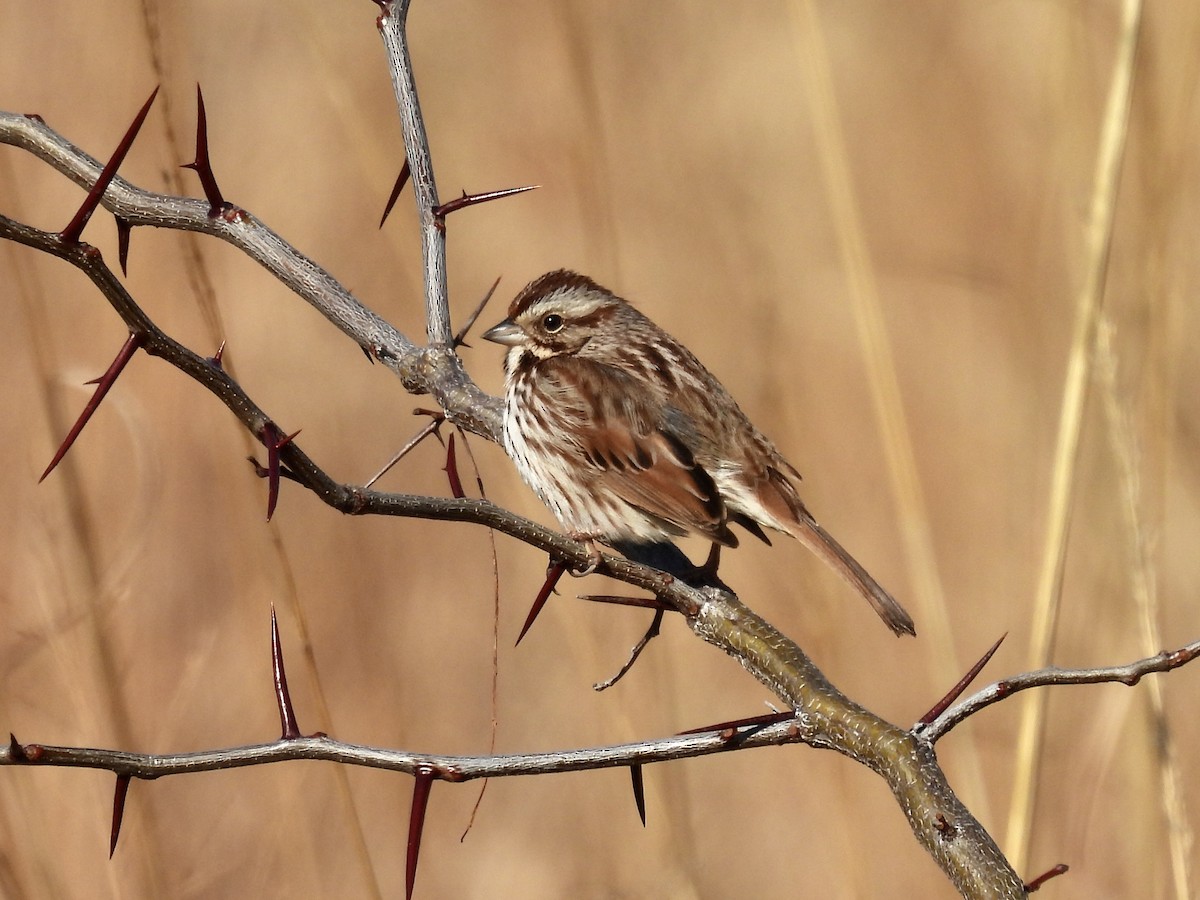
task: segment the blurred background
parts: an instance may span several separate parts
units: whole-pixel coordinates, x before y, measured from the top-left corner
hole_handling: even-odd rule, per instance
[[[843,691],[894,722],[911,724],[1001,635],[1008,634],[984,681],[1029,669],[1040,645],[1067,667],[1123,663],[1200,634],[1200,477],[1195,235],[1200,224],[1199,8],[1160,0],[1145,3],[1131,71],[1118,2],[651,4],[416,2],[409,26],[441,196],[536,183],[542,190],[454,215],[449,222],[450,296],[460,322],[497,275],[504,277],[484,327],[526,281],[553,267],[576,267],[625,296],[696,351],[804,475],[811,510],[914,614],[921,637],[897,642],[845,585],[790,540],[726,553],[722,573],[746,602],[798,641]],[[0,493],[0,730],[37,742],[171,752],[262,742],[279,733],[270,680],[269,610],[276,605],[301,727],[360,743],[457,754],[486,754],[492,736],[493,641],[499,632],[496,750],[512,752],[626,742],[767,711],[768,691],[674,620],[619,686],[597,695],[647,625],[647,612],[579,603],[574,594],[616,589],[601,578],[567,582],[517,651],[512,643],[545,571],[545,556],[500,536],[498,622],[488,535],[480,527],[342,516],[285,482],[274,522],[265,524],[266,489],[244,457],[263,454],[212,396],[158,360],[138,356],[63,465],[41,486],[37,479],[127,333],[100,295],[71,266],[8,243],[0,245]],[[0,109],[36,114],[91,155],[106,159],[154,84],[163,90],[120,174],[145,188],[201,194],[192,172],[196,82],[205,90],[213,165],[222,188],[411,337],[423,337],[419,239],[407,190],[384,229],[375,227],[404,154],[372,3],[103,2],[0,5]],[[417,884],[417,897],[955,897],[876,776],[833,753],[789,746],[647,768],[648,827],[640,826],[624,770],[493,782],[463,843],[478,785],[434,785]],[[77,770],[5,770],[0,795],[0,892],[10,897],[401,897],[411,778],[297,763],[133,784],[116,858],[106,859],[113,777]],[[1043,890],[1053,898],[1184,897],[1195,888],[1200,666],[1139,684],[1048,690],[1042,734],[1019,763],[1025,697],[989,709],[938,745],[952,784],[1029,878],[1062,861],[1072,870]],[[248,259],[221,242],[140,228],[133,236],[128,288],[163,328],[203,355],[227,339],[226,358],[249,393],[335,478],[362,483],[421,425],[397,380]],[[24,152],[0,146],[0,212],[44,228],[61,229],[84,193]],[[497,447],[471,440],[490,497],[528,516],[551,521]],[[443,450],[428,441],[383,481],[388,490],[446,494]],[[1077,453],[1058,456],[1060,412],[1073,363],[1086,372]],[[463,358],[485,390],[501,390],[501,349],[478,341]],[[1065,554],[1056,626],[1036,614],[1047,558]],[[1102,270],[1099,340],[1079,341],[1075,322]],[[101,211],[84,234],[116,264],[113,218]],[[1097,177],[1098,160],[1123,148],[1116,188]],[[1122,72],[1133,77],[1130,105],[1105,114]],[[1089,234],[1112,234],[1107,266]]]

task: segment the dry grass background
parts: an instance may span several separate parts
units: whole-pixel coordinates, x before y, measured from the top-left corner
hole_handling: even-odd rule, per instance
[[[410,23],[441,195],[537,182],[542,191],[454,216],[450,229],[451,297],[460,318],[498,273],[503,298],[549,267],[575,266],[620,291],[689,343],[806,475],[808,505],[914,612],[923,637],[898,642],[819,564],[790,542],[728,553],[723,573],[744,599],[804,645],[840,687],[893,721],[912,722],[997,635],[1010,634],[988,671],[992,678],[1027,668],[1074,318],[1089,269],[1087,236],[1101,130],[1121,29],[1117,2],[839,3],[756,5],[421,2]],[[264,525],[265,490],[243,459],[252,449],[226,410],[159,361],[137,358],[63,467],[41,487],[35,480],[125,334],[119,320],[77,272],[8,243],[0,247],[1,422],[0,723],[23,740],[172,751],[257,742],[278,733],[269,680],[268,607],[277,604],[302,726],[363,743],[460,753],[488,750],[493,619],[492,576],[484,531],[439,523],[344,519],[287,485],[274,523]],[[403,152],[370,3],[93,2],[0,6],[0,108],[36,113],[93,155],[106,156],[155,82],[164,92],[121,174],[160,190],[191,151],[195,82],[206,91],[213,158],[222,187],[409,334],[421,335],[418,241],[407,193],[382,233],[373,227]],[[1147,653],[1146,614],[1169,647],[1197,637],[1200,579],[1196,377],[1200,9],[1152,0],[1144,11],[1102,309],[1108,346],[1089,380],[1077,458],[1064,470],[1074,487],[1054,660],[1067,666],[1121,662]],[[647,769],[648,829],[638,824],[624,771],[492,783],[468,840],[459,843],[477,787],[435,785],[417,889],[420,897],[953,897],[877,778],[835,755],[788,747]],[[121,846],[106,860],[111,776],[67,770],[5,772],[0,797],[0,891],[11,897],[400,896],[411,779],[320,764],[294,764],[133,784]],[[412,399],[319,316],[227,246],[205,239],[192,266],[181,234],[135,233],[128,286],[165,328],[199,352],[220,338],[246,389],[337,478],[363,480],[413,432]],[[1151,689],[1067,688],[1049,693],[1026,875],[1066,861],[1073,871],[1044,890],[1059,898],[1185,897],[1196,850],[1169,837],[1165,809],[1174,802],[1192,829],[1200,784],[1195,667],[1159,684],[1177,767],[1167,795]],[[766,691],[674,622],[630,677],[603,696],[589,686],[613,671],[644,626],[644,614],[555,600],[518,652],[510,647],[546,562],[530,549],[501,538],[499,749],[513,751],[626,741],[763,710]],[[1008,834],[1021,700],[990,710],[939,746],[953,781],[998,840]],[[61,227],[82,193],[23,153],[0,147],[0,211],[44,227]],[[861,270],[848,273],[826,175],[830,161],[849,173]],[[547,521],[496,448],[474,443],[492,497]],[[425,446],[386,481],[389,489],[445,493],[440,450]],[[854,309],[873,282],[895,373],[865,351]],[[871,379],[893,374],[906,435],[884,437]],[[829,160],[814,51],[823,48],[843,147]],[[485,389],[500,388],[499,348],[475,346],[466,363]],[[86,235],[115,260],[112,218],[99,214]],[[207,322],[194,277],[210,278],[222,324]],[[305,662],[295,610],[309,623],[313,664]],[[319,718],[317,677],[332,719]],[[901,486],[906,453],[916,481]]]

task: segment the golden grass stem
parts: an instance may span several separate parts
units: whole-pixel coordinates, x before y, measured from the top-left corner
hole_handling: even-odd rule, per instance
[[[1128,126],[1136,53],[1142,10],[1140,0],[1125,0],[1098,148],[1086,233],[1085,277],[1076,300],[1076,311],[1056,440],[1045,535],[1030,638],[1029,667],[1038,669],[1048,664],[1052,655],[1061,598],[1061,589],[1084,410],[1091,373],[1093,351],[1104,290],[1118,188]],[[1004,844],[1009,860],[1018,871],[1023,871],[1028,857],[1037,796],[1037,773],[1044,733],[1047,692],[1033,692],[1024,701],[1018,737],[1016,763],[1007,830]]]
[[[1160,601],[1151,546],[1155,540],[1151,529],[1143,520],[1140,463],[1142,459],[1131,415],[1118,388],[1118,360],[1114,344],[1114,328],[1106,317],[1101,320],[1097,335],[1096,361],[1107,426],[1120,479],[1120,505],[1129,548],[1131,591],[1138,615],[1140,648],[1153,655],[1164,644],[1159,629]],[[1177,743],[1166,712],[1164,679],[1148,679],[1146,696],[1153,725],[1149,732],[1160,784],[1160,800],[1166,826],[1174,894],[1180,900],[1193,897],[1190,855],[1195,838],[1185,807]]]
[[[821,24],[812,0],[800,0],[790,6],[804,83],[808,96],[823,174],[863,357],[899,517],[900,536],[915,590],[920,638],[936,651],[928,654],[938,684],[951,685],[962,676],[934,547],[927,504],[924,496],[873,265],[862,225]],[[976,747],[972,741],[969,752],[962,755],[965,794],[982,819],[988,819],[987,794]]]

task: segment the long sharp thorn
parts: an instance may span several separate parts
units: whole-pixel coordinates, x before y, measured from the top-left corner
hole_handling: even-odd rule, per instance
[[[454,434],[450,434],[448,439],[446,465],[443,470],[447,474],[452,494],[456,500],[466,497],[458,471],[455,448]]]
[[[407,156],[390,194],[378,227],[382,228],[393,208],[399,196],[410,177],[410,168]]]
[[[122,823],[127,794],[131,779],[129,774],[117,774],[114,795],[110,836],[110,850],[109,857],[112,858],[115,852]]]
[[[292,740],[300,737],[301,735],[288,687],[283,655],[275,610],[272,603],[271,614],[271,640],[273,679],[281,725],[281,740]]]
[[[646,827],[646,815],[643,776],[643,766],[639,763],[630,766],[633,793],[637,810],[643,827]]]
[[[39,483],[45,480],[65,456],[135,352],[141,347],[145,339],[143,333],[131,333],[106,371],[100,378],[95,380],[96,388],[91,398],[61,444],[50,463],[39,478]]]
[[[578,600],[615,605],[619,605],[663,611],[672,611],[676,608],[654,597],[636,597],[617,595],[588,594],[576,596]]]
[[[493,295],[501,279],[499,275],[492,284],[476,308],[463,325],[453,339],[453,346],[464,346],[466,336],[474,325]]]
[[[416,774],[413,794],[407,845],[406,866],[406,900],[411,900],[414,884],[427,806],[434,773],[431,768],[421,767]]]
[[[467,432],[460,426],[456,426],[459,434],[461,436],[463,445],[466,449],[471,461],[475,476],[475,482],[481,497],[487,500],[487,495],[481,473],[475,458],[469,441]]]
[[[195,171],[200,179],[206,198],[210,205],[209,215],[212,219],[231,206],[224,199],[216,180],[211,165],[208,142],[206,111],[200,86],[197,82],[197,120],[195,160],[191,163],[180,166]]]
[[[272,519],[278,500],[281,468],[280,451],[300,433],[300,429],[289,435],[282,435],[274,424],[269,421],[264,430],[262,438],[268,454],[268,462],[266,470],[266,476],[268,480],[268,496],[267,521]]]
[[[1007,636],[1005,632],[952,688],[948,693],[924,714],[917,722],[921,725],[927,725],[932,722],[954,703],[974,680],[990,660]]]
[[[443,219],[451,213],[467,207],[513,196],[539,188],[541,185],[528,185],[515,188],[504,189],[477,194],[469,195],[464,191],[462,196],[439,206],[432,211],[436,219]]]
[[[727,721],[685,730],[679,732],[680,735],[727,731],[731,730],[735,731],[745,728],[761,728],[795,718],[795,712],[791,710],[786,710],[781,712],[766,714],[759,716]]]
[[[60,234],[61,241],[68,244],[78,243],[81,232],[99,204],[102,197],[128,152],[141,127],[160,88],[156,87],[138,113],[111,157],[104,167],[88,195],[71,221]]]
[[[365,483],[364,488],[370,488],[405,456],[430,434],[436,432],[444,419],[434,418],[424,426],[383,467]]]
[[[127,266],[132,226],[128,221],[120,217],[116,217],[117,232],[118,238],[118,257],[121,270],[123,275],[127,276]]]
[[[554,563],[548,569],[546,579],[531,607],[526,620],[519,634],[514,646],[518,645],[529,630],[541,611],[557,584],[566,570],[566,565],[559,563]]]

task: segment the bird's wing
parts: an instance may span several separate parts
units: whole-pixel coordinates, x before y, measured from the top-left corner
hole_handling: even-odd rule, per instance
[[[679,414],[653,387],[621,369],[577,357],[545,360],[540,364],[554,394],[563,435],[576,445],[584,464],[591,468],[596,486],[683,532],[697,533],[732,547],[738,542],[726,525],[726,511],[714,478],[698,463],[686,440],[686,428],[679,428]]]

